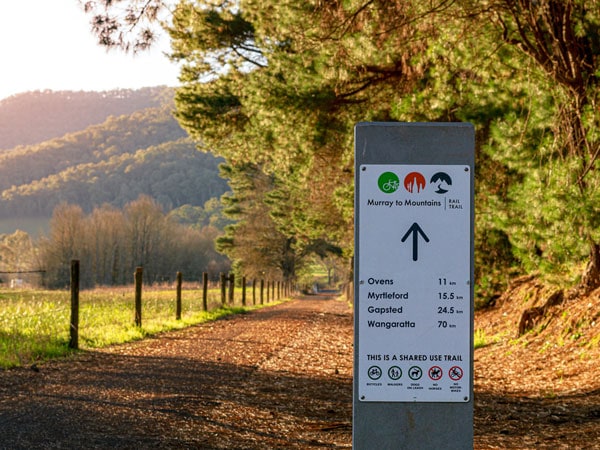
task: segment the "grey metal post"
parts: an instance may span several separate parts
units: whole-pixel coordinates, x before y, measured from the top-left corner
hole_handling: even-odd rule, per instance
[[[358,123],[355,128],[355,256],[354,274],[355,322],[353,414],[353,449],[468,449],[473,447],[473,318],[474,128],[468,123],[387,123]],[[447,257],[448,265],[464,265],[466,276],[447,279],[443,270],[425,274],[423,279],[405,280],[406,274],[418,266],[424,271],[430,270],[424,259],[436,261]],[[450,215],[452,220],[458,217],[471,230],[464,231],[457,243],[444,241],[442,246],[430,229],[442,226]],[[386,236],[381,231],[360,229],[361,207],[366,216],[380,214],[385,220],[385,229],[393,229],[393,242],[364,246]],[[432,174],[425,181],[432,191],[410,201],[413,186],[408,184],[406,170]],[[456,351],[422,350],[437,332],[441,336],[459,337]],[[440,175],[449,174],[463,183],[462,200],[450,195],[456,186],[437,187]],[[372,182],[376,170],[400,174],[385,187],[381,176],[374,186],[361,185],[361,180]],[[435,305],[413,317],[415,310],[421,308],[422,288],[428,290],[427,301],[436,301]],[[377,251],[380,247],[383,260],[390,261],[388,253],[398,251],[398,256],[380,272]],[[409,223],[402,222],[409,214],[424,214],[424,219],[415,219]],[[419,351],[413,353],[406,342],[418,341]],[[466,212],[445,211],[447,207],[464,208]],[[394,195],[386,195],[384,188],[398,190]],[[428,220],[437,216],[441,222],[428,224]],[[370,351],[379,344],[383,347],[382,352]],[[454,231],[452,223],[446,227],[450,236]],[[362,223],[376,223],[368,216]],[[469,248],[453,248],[453,244]]]

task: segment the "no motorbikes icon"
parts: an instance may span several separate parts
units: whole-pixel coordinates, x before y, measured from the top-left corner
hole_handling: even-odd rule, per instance
[[[463,376],[463,369],[458,366],[454,366],[450,368],[449,372],[449,376],[452,380],[456,381],[460,380]]]

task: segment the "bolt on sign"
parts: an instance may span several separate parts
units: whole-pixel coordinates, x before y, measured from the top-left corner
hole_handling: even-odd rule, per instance
[[[473,230],[474,130],[470,124],[458,123],[360,123],[355,128],[355,284],[354,417],[353,438],[354,449],[394,445],[398,448],[446,448],[452,438],[459,449],[472,447]],[[436,433],[430,433],[432,423],[436,423]]]

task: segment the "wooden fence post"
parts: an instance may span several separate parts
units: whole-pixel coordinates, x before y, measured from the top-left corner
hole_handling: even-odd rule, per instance
[[[79,312],[79,294],[80,272],[80,264],[79,260],[71,260],[71,310],[70,335],[69,348],[78,349]]]
[[[208,311],[208,274],[207,272],[203,272],[202,282],[203,286],[202,302],[204,311]]]
[[[234,302],[235,276],[232,272],[229,276],[229,305],[233,305],[235,303]]]
[[[264,279],[261,279],[260,282],[260,304],[263,305],[264,303]]]
[[[182,274],[179,270],[176,275],[176,283],[177,287],[176,300],[176,320],[181,320],[182,310]]]
[[[135,273],[134,277],[135,283],[135,325],[141,328],[142,324],[142,293],[143,271],[143,267],[137,267]]]
[[[242,278],[242,305],[245,306],[246,306],[246,278],[244,275]]]
[[[226,274],[222,272],[220,274],[220,278],[221,298],[221,305],[225,307],[226,301]]]

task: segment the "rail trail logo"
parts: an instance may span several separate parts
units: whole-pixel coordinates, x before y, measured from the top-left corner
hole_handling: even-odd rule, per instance
[[[425,188],[426,184],[426,179],[421,173],[417,172],[409,172],[404,179],[404,186],[407,191],[411,193],[420,193]]]
[[[378,181],[378,185],[380,190],[385,193],[393,193],[398,189],[400,185],[400,181],[398,177],[395,173],[391,172],[384,172],[379,176]]]
[[[439,194],[443,194],[448,192],[448,187],[452,185],[452,179],[447,173],[443,172],[436,172],[432,177],[429,183],[438,187],[435,192]]]
[[[409,173],[404,177],[403,184],[405,188],[409,193],[414,194],[423,192],[427,185],[427,181],[424,175],[419,172],[414,171]],[[378,179],[378,186],[381,192],[388,194],[396,192],[400,186],[400,179],[394,172],[383,172]],[[436,172],[431,178],[429,182],[435,189],[434,193],[443,194],[447,193],[452,185],[452,179],[446,172]]]

